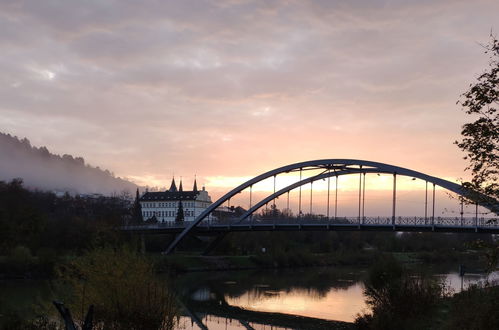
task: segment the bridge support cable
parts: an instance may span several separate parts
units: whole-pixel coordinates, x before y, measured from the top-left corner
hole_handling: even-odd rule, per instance
[[[250,188],[249,201],[249,207],[251,210],[252,204],[252,185],[248,188]],[[250,217],[250,222],[252,219],[252,214]]]
[[[463,226],[463,222],[464,218],[463,220],[464,212],[464,204],[462,196],[459,197],[460,201],[460,225]]]
[[[359,216],[358,214],[359,226],[360,224],[360,206],[361,202],[362,188],[362,172],[359,172]],[[360,167],[360,170],[362,170],[362,164]]]
[[[236,224],[237,223],[242,221],[260,208],[264,206],[274,198],[276,198],[281,195],[294,189],[299,189],[299,187],[307,184],[313,181],[321,180],[333,175],[337,178],[342,175],[354,174],[358,174],[359,168],[355,169],[343,170],[342,171],[330,173],[325,172],[310,178],[306,178],[301,181],[292,184],[278,191],[274,194],[268,196],[259,202],[255,204],[252,208],[248,210],[236,220]],[[376,173],[379,171],[375,169],[364,169],[362,170],[371,173]]]
[[[302,212],[301,205],[302,189],[300,185],[299,192],[299,210],[298,217],[301,218]],[[302,168],[300,168],[300,180],[299,180],[301,183],[302,179]]]
[[[278,174],[300,171],[300,178],[302,178],[302,170],[319,170],[334,169],[333,175],[338,174],[340,170],[345,174],[352,174],[360,172],[359,167],[363,166],[362,170],[371,173],[399,174],[418,178],[439,186],[456,193],[478,203],[495,213],[499,215],[499,202],[492,198],[465,188],[461,185],[422,173],[405,168],[387,164],[363,160],[345,159],[321,159],[287,165],[277,168],[259,175],[251,179],[228,192],[208,207],[176,237],[165,252],[167,254],[173,251],[180,241],[196,227],[202,221],[211,215],[211,213],[232,197],[254,184]],[[337,216],[337,188],[335,195],[335,216]],[[300,194],[299,207],[300,211],[299,216],[301,216],[301,189]],[[338,185],[338,177],[335,184]],[[251,209],[255,209],[255,204]],[[294,187],[298,188],[299,184]]]
[[[290,203],[289,205],[290,201],[290,195],[289,197],[290,192],[288,190],[287,195],[287,212],[288,214],[292,213],[290,211]]]
[[[274,195],[276,191],[276,175],[274,175],[273,190]],[[273,203],[274,210],[276,207],[276,202],[274,198]]]
[[[435,224],[435,183],[433,183],[433,187],[432,204],[432,223],[431,223],[433,227]]]
[[[396,177],[397,179],[396,173],[393,173],[393,192],[392,211],[392,226],[395,226],[396,212]]]
[[[478,203],[476,203],[475,206],[475,226],[477,229],[478,225]]]
[[[332,177],[328,176],[328,180],[327,187],[328,185],[327,194],[327,219],[329,222],[330,208],[330,178]],[[329,175],[330,174],[330,170],[328,170]]]
[[[366,174],[367,173],[363,172],[363,190],[362,207],[362,224],[364,224],[365,220],[365,196]]]
[[[310,210],[309,214],[310,212],[310,217],[312,217],[312,206],[313,190],[313,182],[311,179],[310,184]]]
[[[428,181],[425,181],[425,213],[424,211],[425,217],[425,225],[427,224],[427,220],[428,218],[427,214],[428,210]]]
[[[335,211],[334,220],[338,219],[337,218],[337,212],[338,196],[338,175],[335,175]]]

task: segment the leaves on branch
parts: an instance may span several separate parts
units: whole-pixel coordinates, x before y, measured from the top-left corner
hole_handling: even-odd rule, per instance
[[[458,102],[464,109],[467,114],[478,116],[476,120],[463,126],[461,134],[463,139],[454,143],[467,154],[464,159],[469,160],[469,166],[465,169],[471,171],[472,177],[471,182],[464,183],[467,187],[496,199],[499,198],[499,114],[498,110],[499,102],[499,42],[495,37],[491,35],[491,39],[488,45],[485,45],[486,53],[490,55],[489,69],[478,77],[476,83],[470,85],[469,90],[460,96],[463,98]]]

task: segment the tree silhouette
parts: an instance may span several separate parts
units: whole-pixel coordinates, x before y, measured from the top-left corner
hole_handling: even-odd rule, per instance
[[[460,96],[463,98],[457,103],[462,105],[466,113],[475,117],[479,117],[474,121],[463,125],[461,134],[463,138],[461,141],[456,141],[457,146],[466,153],[465,159],[469,160],[469,165],[465,170],[471,170],[472,176],[471,182],[465,182],[464,185],[475,190],[495,198],[499,198],[499,187],[498,183],[499,173],[499,114],[498,110],[499,100],[499,41],[491,34],[489,44],[484,46],[486,54],[490,55],[489,69],[479,76],[476,83],[470,85],[469,90]]]
[[[141,205],[139,199],[140,199],[138,187],[136,191],[136,195],[132,208],[132,222],[135,223],[141,223],[143,222],[143,218],[142,214]]]
[[[184,214],[182,202],[183,201],[179,201],[177,213],[175,221],[180,222],[184,221]]]

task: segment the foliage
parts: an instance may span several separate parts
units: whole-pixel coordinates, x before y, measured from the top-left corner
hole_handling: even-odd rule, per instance
[[[140,197],[138,187],[136,191],[136,195],[131,211],[131,222],[134,224],[142,224],[144,220],[142,214],[142,210],[140,202]]]
[[[63,279],[67,281],[73,290],[73,298],[70,305],[72,311],[82,319],[85,312],[89,305],[95,305],[95,320],[101,329],[142,329],[146,330],[173,329],[176,322],[177,311],[175,297],[166,280],[157,278],[151,261],[125,247],[116,249],[107,247],[93,250],[64,266],[60,270]]]
[[[371,309],[371,313],[366,313],[358,316],[355,322],[359,329],[426,329],[431,322],[432,315],[441,298],[446,295],[445,287],[435,279],[424,275],[412,276],[392,257],[379,260],[370,270],[365,283],[364,294],[366,298],[366,302]]]
[[[466,290],[455,295],[451,300],[450,307],[445,328],[450,329],[476,330],[485,329],[499,329],[499,286],[493,286],[486,284],[484,285],[472,285]]]
[[[39,316],[33,319],[26,319],[17,313],[11,312],[7,314],[1,316],[2,321],[0,325],[5,329],[20,330],[60,330],[64,329],[60,325],[44,316]]]
[[[184,221],[184,213],[182,201],[180,201],[178,205],[177,215],[176,216],[175,220],[176,222],[180,222]]]
[[[499,265],[499,244],[492,242],[488,242],[481,240],[477,240],[469,244],[470,247],[477,249],[486,261],[486,270],[488,274],[489,274],[498,269]]]
[[[15,246],[23,246],[32,251],[43,251],[41,256],[44,260],[57,251],[58,253],[79,252],[93,245],[98,244],[122,241],[121,235],[114,228],[123,223],[123,219],[129,215],[128,202],[118,197],[86,197],[65,195],[61,197],[49,192],[33,191],[24,188],[22,180],[16,179],[9,182],[0,181],[0,255],[8,254]]]
[[[461,134],[463,138],[461,141],[456,141],[457,146],[466,153],[465,159],[469,159],[469,165],[466,170],[471,170],[472,176],[471,182],[464,183],[465,185],[488,196],[499,198],[499,114],[497,106],[499,105],[499,42],[495,37],[491,35],[491,39],[488,45],[485,46],[485,53],[490,54],[489,70],[483,73],[477,78],[477,82],[470,85],[469,90],[462,95],[462,100],[458,102],[464,107],[467,114],[478,117],[474,122],[468,123],[463,126]]]
[[[34,259],[28,247],[22,246],[16,246],[9,254],[6,259],[6,264],[10,266],[12,272],[19,274],[23,273],[29,270],[34,263]]]

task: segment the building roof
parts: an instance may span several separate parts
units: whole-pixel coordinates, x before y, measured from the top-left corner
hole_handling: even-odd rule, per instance
[[[195,200],[199,192],[189,191],[166,191],[164,192],[146,192],[140,199],[140,201],[176,201],[180,200],[184,201],[189,200]]]

